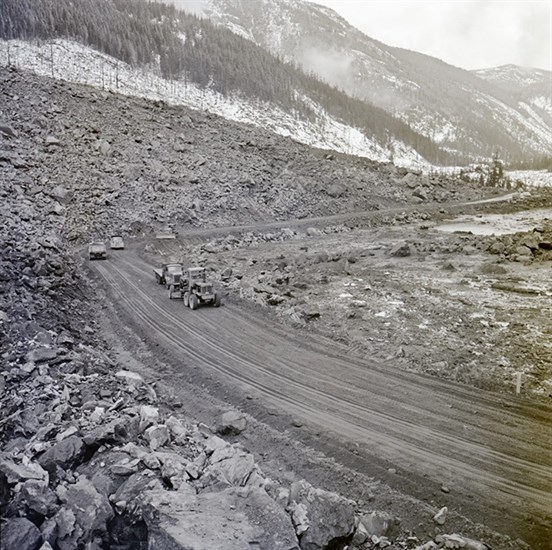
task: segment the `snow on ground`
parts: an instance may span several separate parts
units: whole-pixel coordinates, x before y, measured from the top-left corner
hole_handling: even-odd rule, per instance
[[[183,106],[216,114],[230,120],[266,128],[279,135],[286,136],[310,146],[366,157],[378,161],[388,161],[391,153],[366,136],[359,130],[341,123],[327,113],[324,109],[307,98],[303,98],[318,115],[318,122],[306,121],[272,104],[238,97],[226,97],[212,90],[202,89],[191,83],[165,79],[153,72],[135,68],[116,59],[74,42],[63,40],[40,42],[12,41],[0,41],[0,66],[12,65],[24,70],[70,82],[88,85],[125,95],[165,101],[170,104]],[[394,162],[404,166],[427,166],[426,162],[411,148],[402,143],[394,143]]]

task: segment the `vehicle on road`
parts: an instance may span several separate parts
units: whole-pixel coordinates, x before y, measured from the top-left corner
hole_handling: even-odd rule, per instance
[[[180,290],[183,300],[184,306],[189,307],[193,310],[197,309],[201,305],[211,305],[218,308],[221,304],[221,299],[220,294],[213,289],[213,283],[206,281],[206,269],[202,267],[194,267],[187,270],[186,277],[181,278]]]
[[[106,247],[104,243],[100,241],[95,241],[90,243],[88,247],[88,252],[89,260],[102,259],[107,259],[107,252]]]
[[[110,240],[110,249],[123,249],[125,248],[125,244],[123,238],[120,236],[112,236]]]
[[[165,285],[168,290],[172,286],[178,286],[180,282],[184,269],[182,263],[169,263],[163,264],[160,268],[156,268],[153,270],[157,283],[160,284]]]

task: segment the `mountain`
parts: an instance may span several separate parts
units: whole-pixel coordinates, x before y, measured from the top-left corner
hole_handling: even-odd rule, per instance
[[[507,161],[539,158],[552,149],[552,128],[545,112],[493,82],[430,57],[384,45],[364,35],[330,9],[298,0],[201,0],[182,4],[196,13],[208,15],[209,19],[177,10],[173,4],[139,0],[1,0],[0,5],[0,63],[26,68],[60,78],[203,109],[242,122],[259,125],[307,144],[403,165],[454,165],[488,158],[498,149]]]
[[[542,115],[552,101],[552,90],[543,83],[537,109],[527,89],[534,85],[528,79],[517,82],[525,91],[504,85],[499,79],[457,68],[430,56],[386,45],[365,35],[329,8],[300,0],[205,0],[193,3],[195,8],[213,21],[252,41],[285,60],[298,64],[305,72],[317,74],[327,82],[340,88],[350,95],[372,103],[404,121],[415,131],[429,138],[447,150],[475,158],[489,157],[497,148],[507,160],[519,160],[547,153],[552,149],[552,125],[549,118]],[[176,0],[174,4],[186,6],[188,2]]]
[[[494,84],[512,95],[520,101],[540,111],[542,115],[552,116],[552,72],[540,69],[530,68],[509,64],[498,67],[473,71],[478,77]],[[552,118],[549,118],[548,122],[552,124]]]
[[[0,4],[0,39],[4,39],[2,64],[11,64],[68,80],[85,83],[95,82],[104,87],[177,103],[208,108],[213,112],[240,121],[259,124],[308,144],[363,156],[385,162],[392,157],[400,164],[458,162],[459,158],[435,145],[430,139],[412,130],[407,124],[380,108],[354,98],[282,61],[252,42],[209,21],[176,10],[173,6],[141,0],[3,0]],[[100,60],[88,51],[79,62],[77,42],[105,57]],[[96,75],[90,68],[78,67],[85,59],[97,65]],[[131,80],[122,83],[123,74]]]

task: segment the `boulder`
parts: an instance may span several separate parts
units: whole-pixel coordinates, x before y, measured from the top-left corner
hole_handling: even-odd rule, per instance
[[[162,548],[168,550],[299,550],[298,541],[288,515],[261,489],[242,490],[231,488],[220,492],[196,494],[192,492],[168,491],[158,490],[145,493],[144,517],[148,527],[150,548]]]
[[[76,484],[69,486],[63,499],[66,505],[54,516],[57,527],[57,545],[60,550],[73,550],[82,546],[91,541],[97,536],[105,532],[107,522],[114,514],[107,498],[99,493],[88,479],[82,477]]]
[[[152,426],[147,429],[144,436],[149,443],[150,449],[153,451],[166,445],[170,440],[170,433],[168,428],[164,425],[160,425],[156,426]]]
[[[241,413],[236,411],[229,411],[222,414],[217,429],[217,433],[224,435],[237,435],[244,431],[246,427],[247,423],[245,416]]]
[[[148,405],[144,405],[140,407],[140,422],[139,429],[141,432],[153,424],[157,423],[159,416],[159,412],[157,408]]]
[[[392,539],[398,535],[399,533],[400,520],[391,516],[391,515],[385,512],[375,511],[368,514],[364,514],[360,516],[360,523],[368,534],[369,537],[375,536],[378,537],[387,537]]]
[[[290,489],[289,504],[297,534],[301,534],[301,549],[306,550],[321,550],[346,541],[353,533],[355,528],[355,503],[336,494],[312,487],[305,480],[293,483]],[[302,514],[296,513],[299,506]],[[298,523],[298,517],[302,519]]]
[[[411,255],[412,251],[411,246],[407,243],[402,241],[395,244],[389,251],[389,256],[400,257],[406,257]]]
[[[326,193],[331,197],[334,198],[338,198],[342,196],[347,192],[347,188],[344,184],[340,183],[333,183],[326,189]]]
[[[226,445],[224,448],[214,451],[210,458],[210,463],[205,469],[201,481],[204,487],[213,485],[232,486],[242,487],[246,485],[252,475],[257,469],[253,456],[235,446]]]
[[[8,483],[13,484],[28,480],[42,480],[48,482],[49,479],[48,472],[41,467],[38,463],[30,461],[21,464],[17,463],[5,453],[0,456],[0,470],[6,477]]]
[[[129,432],[128,420],[124,418],[120,418],[112,421],[105,425],[100,426],[92,430],[84,436],[84,441],[87,446],[98,446],[103,443],[119,443],[123,442],[127,439]]]
[[[1,550],[39,550],[43,541],[40,531],[32,522],[25,518],[8,518],[6,522],[2,527],[1,532]]]
[[[56,471],[56,465],[62,468],[73,467],[79,463],[85,452],[85,447],[83,441],[80,437],[73,435],[55,444],[39,457],[38,462],[42,467],[51,473]]]
[[[444,525],[446,521],[448,510],[446,506],[442,508],[433,516],[433,520],[436,524],[440,525]]]
[[[58,506],[57,501],[57,497],[49,487],[47,482],[38,480],[29,480],[22,484],[21,489],[17,495],[15,501],[16,507],[25,506],[29,509],[45,517],[53,515],[57,510]]]

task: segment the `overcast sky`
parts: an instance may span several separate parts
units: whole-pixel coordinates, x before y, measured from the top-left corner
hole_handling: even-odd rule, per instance
[[[451,64],[467,69],[474,69],[498,66],[510,63],[526,66],[552,70],[552,0],[333,0],[311,0],[332,8],[364,33],[389,45],[402,47],[437,57]]]

